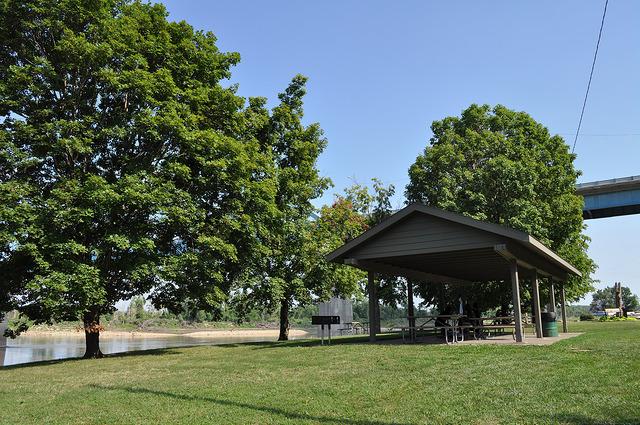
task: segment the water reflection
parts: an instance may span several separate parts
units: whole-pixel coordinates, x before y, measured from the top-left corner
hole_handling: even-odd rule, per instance
[[[0,365],[4,366],[41,361],[80,357],[85,353],[85,341],[82,335],[57,334],[43,335],[32,335],[26,334],[13,339],[8,339],[0,336]],[[273,335],[255,336],[219,336],[208,338],[202,338],[178,335],[144,336],[132,334],[128,335],[101,336],[100,343],[102,352],[106,354],[153,349],[202,345],[208,345],[245,342],[275,341]]]

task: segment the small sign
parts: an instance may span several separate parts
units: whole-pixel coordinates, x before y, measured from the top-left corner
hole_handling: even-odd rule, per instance
[[[340,324],[340,316],[322,316],[318,315],[316,316],[312,316],[312,325],[325,325]]]

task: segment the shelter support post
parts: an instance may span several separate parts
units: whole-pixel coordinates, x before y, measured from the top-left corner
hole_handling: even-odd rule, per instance
[[[377,294],[377,289],[375,283],[375,276],[374,272],[370,271],[368,273],[368,286],[369,308],[369,341],[373,342],[376,341],[377,323],[377,307],[378,303]]]
[[[561,287],[560,295],[561,299],[561,313],[563,325],[563,332],[565,333],[569,332],[568,331],[566,312],[566,308],[565,291],[564,284],[562,284]]]
[[[407,279],[407,310],[408,314],[409,334],[409,338],[410,342],[416,342],[416,333],[415,324],[416,322],[414,310],[413,284],[411,280]]]
[[[543,337],[541,317],[540,303],[539,288],[539,283],[537,270],[534,270],[532,276],[532,282],[533,304],[533,311],[535,323],[536,338],[541,338]]]
[[[550,288],[549,299],[550,309],[549,311],[554,313],[557,311],[556,310],[555,289],[553,280],[551,278],[550,281]]]
[[[523,342],[522,322],[521,313],[521,308],[519,288],[518,268],[516,260],[510,262],[510,271],[512,287],[513,306],[514,314],[515,334],[515,338],[516,342]]]

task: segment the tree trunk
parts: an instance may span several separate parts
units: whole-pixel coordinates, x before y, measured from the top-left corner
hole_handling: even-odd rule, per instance
[[[280,331],[278,341],[287,341],[289,338],[289,301],[285,298],[281,300],[280,315]]]
[[[99,342],[99,333],[101,328],[99,320],[100,320],[99,314],[95,311],[85,313],[83,320],[85,334],[86,350],[83,358],[102,358],[103,354],[100,349]]]

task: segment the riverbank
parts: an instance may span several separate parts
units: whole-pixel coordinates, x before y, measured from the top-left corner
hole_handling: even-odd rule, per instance
[[[210,329],[199,330],[190,328],[188,329],[146,330],[105,330],[100,333],[100,339],[131,337],[129,338],[156,338],[177,336],[195,338],[228,338],[233,337],[246,338],[261,337],[268,338],[270,337],[277,338],[279,334],[279,329],[261,328],[248,328]],[[24,333],[25,336],[59,336],[84,338],[84,333],[80,331],[64,329],[53,330],[49,329],[31,329]],[[311,335],[309,331],[302,329],[290,329],[290,336],[297,338],[309,337]]]

